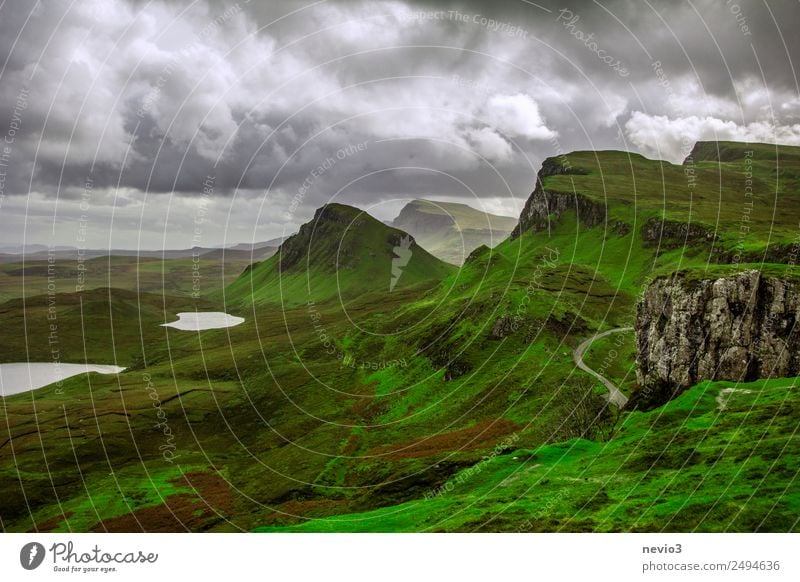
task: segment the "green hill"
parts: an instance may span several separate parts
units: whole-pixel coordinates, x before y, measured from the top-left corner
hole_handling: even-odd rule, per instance
[[[696,143],[684,164],[688,164],[692,162],[723,162],[727,163],[740,161],[751,157],[754,161],[765,162],[772,167],[776,162],[780,165],[800,163],[800,147],[774,144],[734,142],[730,141],[706,141]]]
[[[323,302],[338,298],[345,302],[364,295],[385,294],[413,287],[434,285],[453,272],[454,268],[433,256],[417,244],[413,237],[402,231],[385,225],[362,210],[341,204],[327,204],[316,211],[314,218],[302,226],[297,234],[283,242],[274,256],[247,269],[228,289],[225,300],[289,305]]]
[[[573,350],[598,332],[631,325],[641,291],[653,277],[681,270],[696,278],[768,265],[770,273],[794,269],[791,246],[800,217],[792,176],[794,148],[778,147],[779,168],[764,146],[698,144],[694,161],[677,166],[622,152],[579,152],[546,161],[514,235],[493,248],[477,247],[458,271],[408,242],[409,259],[390,292],[393,260],[404,257],[403,234],[346,205],[327,205],[271,258],[255,265],[226,289],[224,300],[239,302],[237,311],[203,298],[201,310],[224,309],[247,320],[230,329],[191,333],[157,327],[165,314],[184,307],[148,295],[143,319],[134,295],[112,295],[113,334],[80,330],[81,298],[58,297],[60,329],[74,326],[69,357],[77,359],[85,348],[80,335],[97,334],[88,347],[132,368],[117,377],[72,378],[59,396],[49,388],[5,399],[2,415],[12,447],[0,445],[0,512],[6,530],[104,531],[249,530],[354,531],[661,531],[789,531],[798,529],[796,378],[743,383],[703,382],[649,413],[609,407],[604,385],[574,365]],[[618,333],[592,344],[584,360],[630,396],[636,389],[633,333]],[[0,324],[12,332],[6,348],[23,335],[41,359],[47,358],[47,297],[34,301],[26,323],[23,302],[2,306]],[[166,462],[147,382],[155,386],[175,442],[179,463]],[[746,175],[740,153],[751,149],[754,187],[747,240],[739,241]],[[106,313],[105,294],[87,312]],[[778,197],[762,194],[768,186],[777,188]],[[84,479],[74,479],[77,464]]]
[[[576,152],[546,161],[542,187],[546,190],[580,195],[607,210],[606,224],[640,228],[650,220],[668,220],[680,225],[682,232],[674,234],[693,244],[701,238],[716,236],[715,250],[732,256],[739,252],[765,253],[768,245],[774,250],[795,240],[798,233],[797,218],[800,214],[800,147],[726,142],[699,142],[681,166],[621,151]],[[665,231],[660,225],[652,243],[663,237]]]
[[[741,384],[722,382],[700,384],[657,411],[627,414],[607,443],[578,439],[533,449],[519,448],[512,439],[477,466],[463,469],[418,500],[373,511],[306,520],[291,526],[274,526],[260,531],[369,532],[453,532],[476,531],[535,532],[579,531],[614,532],[785,532],[797,527],[800,503],[790,459],[800,456],[800,445],[793,436],[798,424],[792,412],[800,403],[796,380],[781,379]]]

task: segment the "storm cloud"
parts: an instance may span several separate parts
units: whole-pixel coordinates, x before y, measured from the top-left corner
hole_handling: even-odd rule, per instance
[[[789,29],[800,16],[798,4],[701,0],[652,4],[619,0],[602,2],[354,1],[198,2],[107,0],[79,2],[11,0],[0,8],[0,129],[6,144],[0,200],[4,242],[71,242],[75,218],[85,212],[92,218],[92,243],[120,247],[185,246],[190,239],[193,212],[201,202],[209,207],[205,245],[271,238],[293,230],[330,199],[365,207],[381,218],[391,218],[408,198],[425,197],[463,201],[500,213],[516,214],[532,187],[542,159],[576,149],[626,149],[678,162],[686,155],[686,139],[733,139],[800,144],[800,93],[793,63],[800,58],[800,39]]]

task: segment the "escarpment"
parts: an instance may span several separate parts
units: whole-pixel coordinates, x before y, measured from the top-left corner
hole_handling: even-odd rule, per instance
[[[570,211],[575,211],[580,222],[590,228],[606,222],[606,208],[604,204],[595,201],[581,194],[570,192],[563,192],[545,189],[543,182],[545,178],[560,174],[569,174],[584,175],[585,171],[561,164],[557,159],[547,158],[538,174],[535,189],[526,202],[517,225],[511,233],[511,238],[516,238],[526,231],[532,231],[537,232],[549,229],[553,223],[558,221],[563,214]]]
[[[685,389],[703,380],[753,381],[760,378],[800,376],[800,340],[798,336],[797,321],[800,314],[800,280],[792,275],[766,275],[757,269],[719,278],[696,278],[686,272],[656,280],[646,289],[637,309],[636,330],[637,358],[637,378],[641,387],[631,400],[629,406],[646,409],[662,404]]]
[[[642,239],[646,247],[658,246],[663,249],[672,249],[679,248],[687,244],[711,244],[718,240],[717,234],[709,227],[699,224],[686,223],[654,217],[645,222],[641,230]]]
[[[689,253],[705,252],[709,262],[717,264],[742,263],[767,263],[796,265],[800,256],[800,242],[787,243],[773,242],[762,248],[754,250],[746,250],[727,243],[711,226],[695,223],[687,223],[662,218],[652,217],[645,222],[640,231],[644,246],[648,248],[658,248],[660,252],[683,248]]]

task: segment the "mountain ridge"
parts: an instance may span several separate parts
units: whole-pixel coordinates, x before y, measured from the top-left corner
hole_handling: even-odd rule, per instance
[[[488,213],[462,203],[433,201],[422,199],[414,199],[403,207],[392,223],[396,227],[405,230],[414,236],[424,248],[439,258],[459,267],[474,250],[482,245],[495,246],[507,237],[516,225],[516,218]]]
[[[335,296],[350,297],[365,293],[381,293],[381,281],[389,291],[419,284],[435,284],[443,279],[455,269],[435,257],[417,243],[412,235],[384,224],[361,209],[338,203],[329,203],[317,209],[312,219],[301,226],[298,232],[283,241],[273,256],[260,263],[253,264],[230,288],[233,297],[246,301],[251,291],[254,302],[279,301],[285,304],[304,303],[310,301],[327,301]]]

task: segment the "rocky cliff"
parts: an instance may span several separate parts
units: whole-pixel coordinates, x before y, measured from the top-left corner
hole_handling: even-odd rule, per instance
[[[665,402],[684,389],[704,379],[751,381],[759,378],[800,376],[800,338],[796,326],[800,311],[800,279],[779,274],[769,275],[755,269],[720,278],[702,278],[685,273],[656,280],[646,289],[637,309],[636,332],[637,354],[637,376],[641,389],[631,400],[632,407],[649,408]]]
[[[641,233],[644,244],[649,247],[657,246],[662,249],[669,250],[682,247],[686,245],[710,245],[718,240],[718,237],[712,228],[699,224],[686,223],[658,218],[651,218],[642,226]]]
[[[695,223],[685,223],[677,221],[654,217],[647,220],[641,229],[641,236],[645,247],[658,249],[662,252],[684,247],[690,252],[707,252],[706,261],[718,264],[767,263],[796,265],[800,256],[800,242],[796,241],[791,243],[772,242],[765,247],[754,250],[741,249],[727,245],[711,226]]]
[[[549,229],[565,212],[576,211],[578,220],[586,226],[591,227],[604,223],[606,219],[606,209],[605,205],[580,194],[569,192],[562,192],[545,189],[543,182],[546,177],[561,174],[583,174],[587,172],[565,166],[555,158],[547,158],[538,174],[535,189],[526,202],[517,225],[510,236],[514,239],[527,231],[537,232]]]

